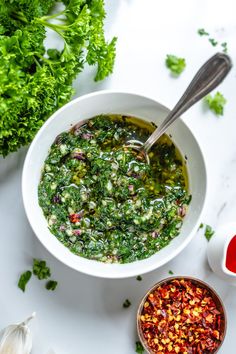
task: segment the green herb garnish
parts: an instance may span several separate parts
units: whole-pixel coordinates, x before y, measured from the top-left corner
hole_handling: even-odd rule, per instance
[[[202,28],[201,29],[197,29],[199,30],[197,31],[200,36],[209,36],[209,33],[207,32]],[[219,43],[218,41],[213,38],[209,38],[208,40],[212,45],[212,46],[216,47]],[[221,42],[221,46],[224,53],[228,53],[227,42],[223,42],[222,44]]]
[[[46,262],[47,261],[36,259],[34,259],[33,262],[33,273],[39,280],[48,279],[51,275],[51,273],[49,267],[47,267]]]
[[[56,288],[58,284],[58,282],[56,281],[50,280],[46,283],[45,288],[48,290],[52,290],[53,292]]]
[[[169,270],[169,274],[172,275],[175,273],[171,270]]]
[[[144,349],[140,341],[137,341],[136,344],[136,351],[135,349],[136,353],[141,354],[145,353],[144,352]]]
[[[40,280],[46,279],[50,277],[51,273],[49,267],[48,268],[45,261],[37,259],[34,259],[33,262],[32,272],[31,271],[27,271],[21,275],[19,280],[18,283],[18,287],[23,291],[25,291],[26,284],[27,284],[31,277],[33,272],[34,275]],[[46,283],[45,288],[48,290],[55,290],[57,286],[57,281],[50,280]]]
[[[218,42],[214,39],[213,38],[209,38],[209,42],[213,45],[211,46],[215,46],[213,47],[217,46]]]
[[[198,229],[200,229],[204,227],[204,225],[205,224],[201,223]]]
[[[0,7],[1,36],[0,41],[0,71],[1,75],[0,86],[0,155],[5,156],[11,152],[15,151],[24,145],[29,144],[39,129],[48,117],[60,107],[69,101],[74,92],[72,85],[74,79],[83,69],[86,63],[93,66],[97,66],[95,80],[101,80],[111,73],[114,66],[116,38],[107,43],[104,36],[104,29],[103,24],[105,16],[104,0],[70,0],[57,1],[65,7],[60,13],[48,15],[49,10],[58,2],[53,0],[35,1],[2,0]],[[48,28],[57,33],[63,41],[62,51],[52,47],[46,51],[44,43]]]
[[[32,275],[32,272],[31,271],[27,271],[23,273],[22,273],[18,282],[18,286],[24,293],[25,291],[26,286],[30,279]]]
[[[131,303],[129,299],[126,299],[124,303],[123,302],[123,307],[126,308],[130,307],[131,305]]]
[[[223,52],[226,53],[228,52],[228,49],[227,42],[223,42],[222,44],[221,42],[221,47],[223,48]]]
[[[180,58],[174,55],[167,55],[166,61],[166,65],[170,70],[173,74],[178,75],[180,75],[182,73],[186,66],[186,63],[184,58]]]
[[[224,97],[220,92],[217,92],[214,96],[210,95],[210,94],[205,97],[205,101],[210,109],[217,115],[223,115],[224,113],[224,107],[227,101]]]
[[[136,277],[136,280],[141,281],[142,281],[142,277],[140,275]]]
[[[206,225],[204,234],[207,240],[208,241],[209,241],[215,232],[214,231],[211,226],[207,225]]]
[[[209,33],[204,30],[206,29],[200,28],[202,29],[198,29],[198,31],[197,31],[200,36],[209,36]]]

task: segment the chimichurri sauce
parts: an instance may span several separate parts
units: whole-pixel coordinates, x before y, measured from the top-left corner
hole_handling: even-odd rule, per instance
[[[168,136],[164,135],[152,149],[149,154],[150,160],[150,166],[133,150],[124,146],[126,141],[132,138],[144,141],[155,127],[135,118],[114,115],[110,116],[101,115],[91,119],[85,124],[79,127],[75,126],[71,131],[61,133],[52,145],[45,163],[38,189],[39,203],[48,222],[50,231],[67,247],[75,254],[91,259],[108,263],[126,263],[131,262],[149,257],[164,247],[179,234],[182,223],[186,210],[191,198],[188,193],[185,167],[181,157]]]

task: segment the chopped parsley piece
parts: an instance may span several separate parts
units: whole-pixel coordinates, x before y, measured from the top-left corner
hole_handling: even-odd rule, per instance
[[[224,97],[220,92],[217,92],[214,96],[210,95],[210,94],[205,97],[205,101],[208,105],[211,110],[217,115],[223,115],[224,113],[224,107],[227,101]]]
[[[184,58],[180,58],[174,55],[167,55],[166,60],[166,65],[170,70],[173,74],[178,75],[180,75],[182,73],[186,66],[186,63]]]
[[[204,30],[206,29],[200,28],[202,29],[198,29],[198,34],[201,36],[209,36],[209,33]]]
[[[172,275],[175,273],[171,270],[169,270],[169,274]]]
[[[53,292],[56,288],[58,284],[58,282],[56,281],[50,280],[46,283],[45,288],[48,290],[52,290]]]
[[[204,30],[206,29],[200,28],[202,29],[198,29],[198,31],[197,31],[200,36],[207,36],[211,35],[209,33]],[[213,38],[208,38],[208,40],[212,45],[212,46],[216,47],[219,43],[218,41]],[[227,42],[222,42],[224,43],[221,43],[222,50],[225,54],[226,53],[228,52],[227,43]]]
[[[40,280],[46,279],[50,277],[51,275],[51,273],[49,267],[47,267],[46,262],[47,261],[36,259],[34,259],[33,262],[33,274]]]
[[[126,299],[124,303],[123,302],[123,307],[126,308],[130,307],[131,305],[131,303],[129,299]]]
[[[203,225],[205,224],[201,223],[198,229],[201,229],[205,226]]]
[[[141,281],[142,281],[142,277],[140,275],[136,277],[136,280]]]
[[[32,275],[32,272],[31,271],[27,271],[23,273],[22,273],[18,282],[18,286],[24,293],[25,291],[26,286],[30,279]]]
[[[221,42],[221,47],[223,48],[223,52],[226,53],[228,52],[227,42],[223,42],[222,44]]]
[[[29,281],[32,275],[32,273],[40,280],[49,278],[51,275],[50,269],[47,266],[45,261],[37,259],[34,259],[33,262],[32,272],[30,271],[26,271],[25,273],[21,274],[20,278],[18,282],[18,286],[24,293],[25,291],[26,285]],[[51,290],[53,291],[56,289],[58,282],[50,279],[46,284],[45,287],[47,290]]]
[[[140,341],[137,341],[136,344],[136,351],[135,349],[136,353],[141,354],[145,353],[144,352],[144,349]]]
[[[208,241],[209,241],[215,232],[214,231],[211,226],[207,225],[206,225],[204,234],[207,240]]]
[[[211,46],[215,46],[213,47],[217,46],[218,42],[214,39],[213,38],[209,38],[209,42],[213,45]]]

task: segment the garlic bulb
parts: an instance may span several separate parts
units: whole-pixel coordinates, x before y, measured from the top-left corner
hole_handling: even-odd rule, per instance
[[[7,327],[4,331],[2,335],[2,337],[0,341],[0,354],[30,354],[32,349],[32,337],[30,331],[28,327],[28,324],[31,319],[35,317],[35,313],[33,313],[30,317],[23,322],[19,324],[14,324]]]

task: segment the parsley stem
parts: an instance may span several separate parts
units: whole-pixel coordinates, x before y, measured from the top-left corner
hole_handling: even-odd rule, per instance
[[[38,18],[40,19],[36,19],[37,21],[38,22],[42,24],[42,25],[47,27],[50,28],[56,32],[61,36],[63,37],[63,33],[59,30],[62,29],[67,29],[67,26],[64,26],[57,24],[50,23],[46,21],[42,20],[42,18]]]
[[[42,19],[43,21],[56,18],[66,13],[66,11],[64,10],[60,12],[55,14],[41,17],[41,21]]]
[[[40,68],[42,67],[39,62],[35,57],[34,55],[33,58],[33,59],[37,66]]]

